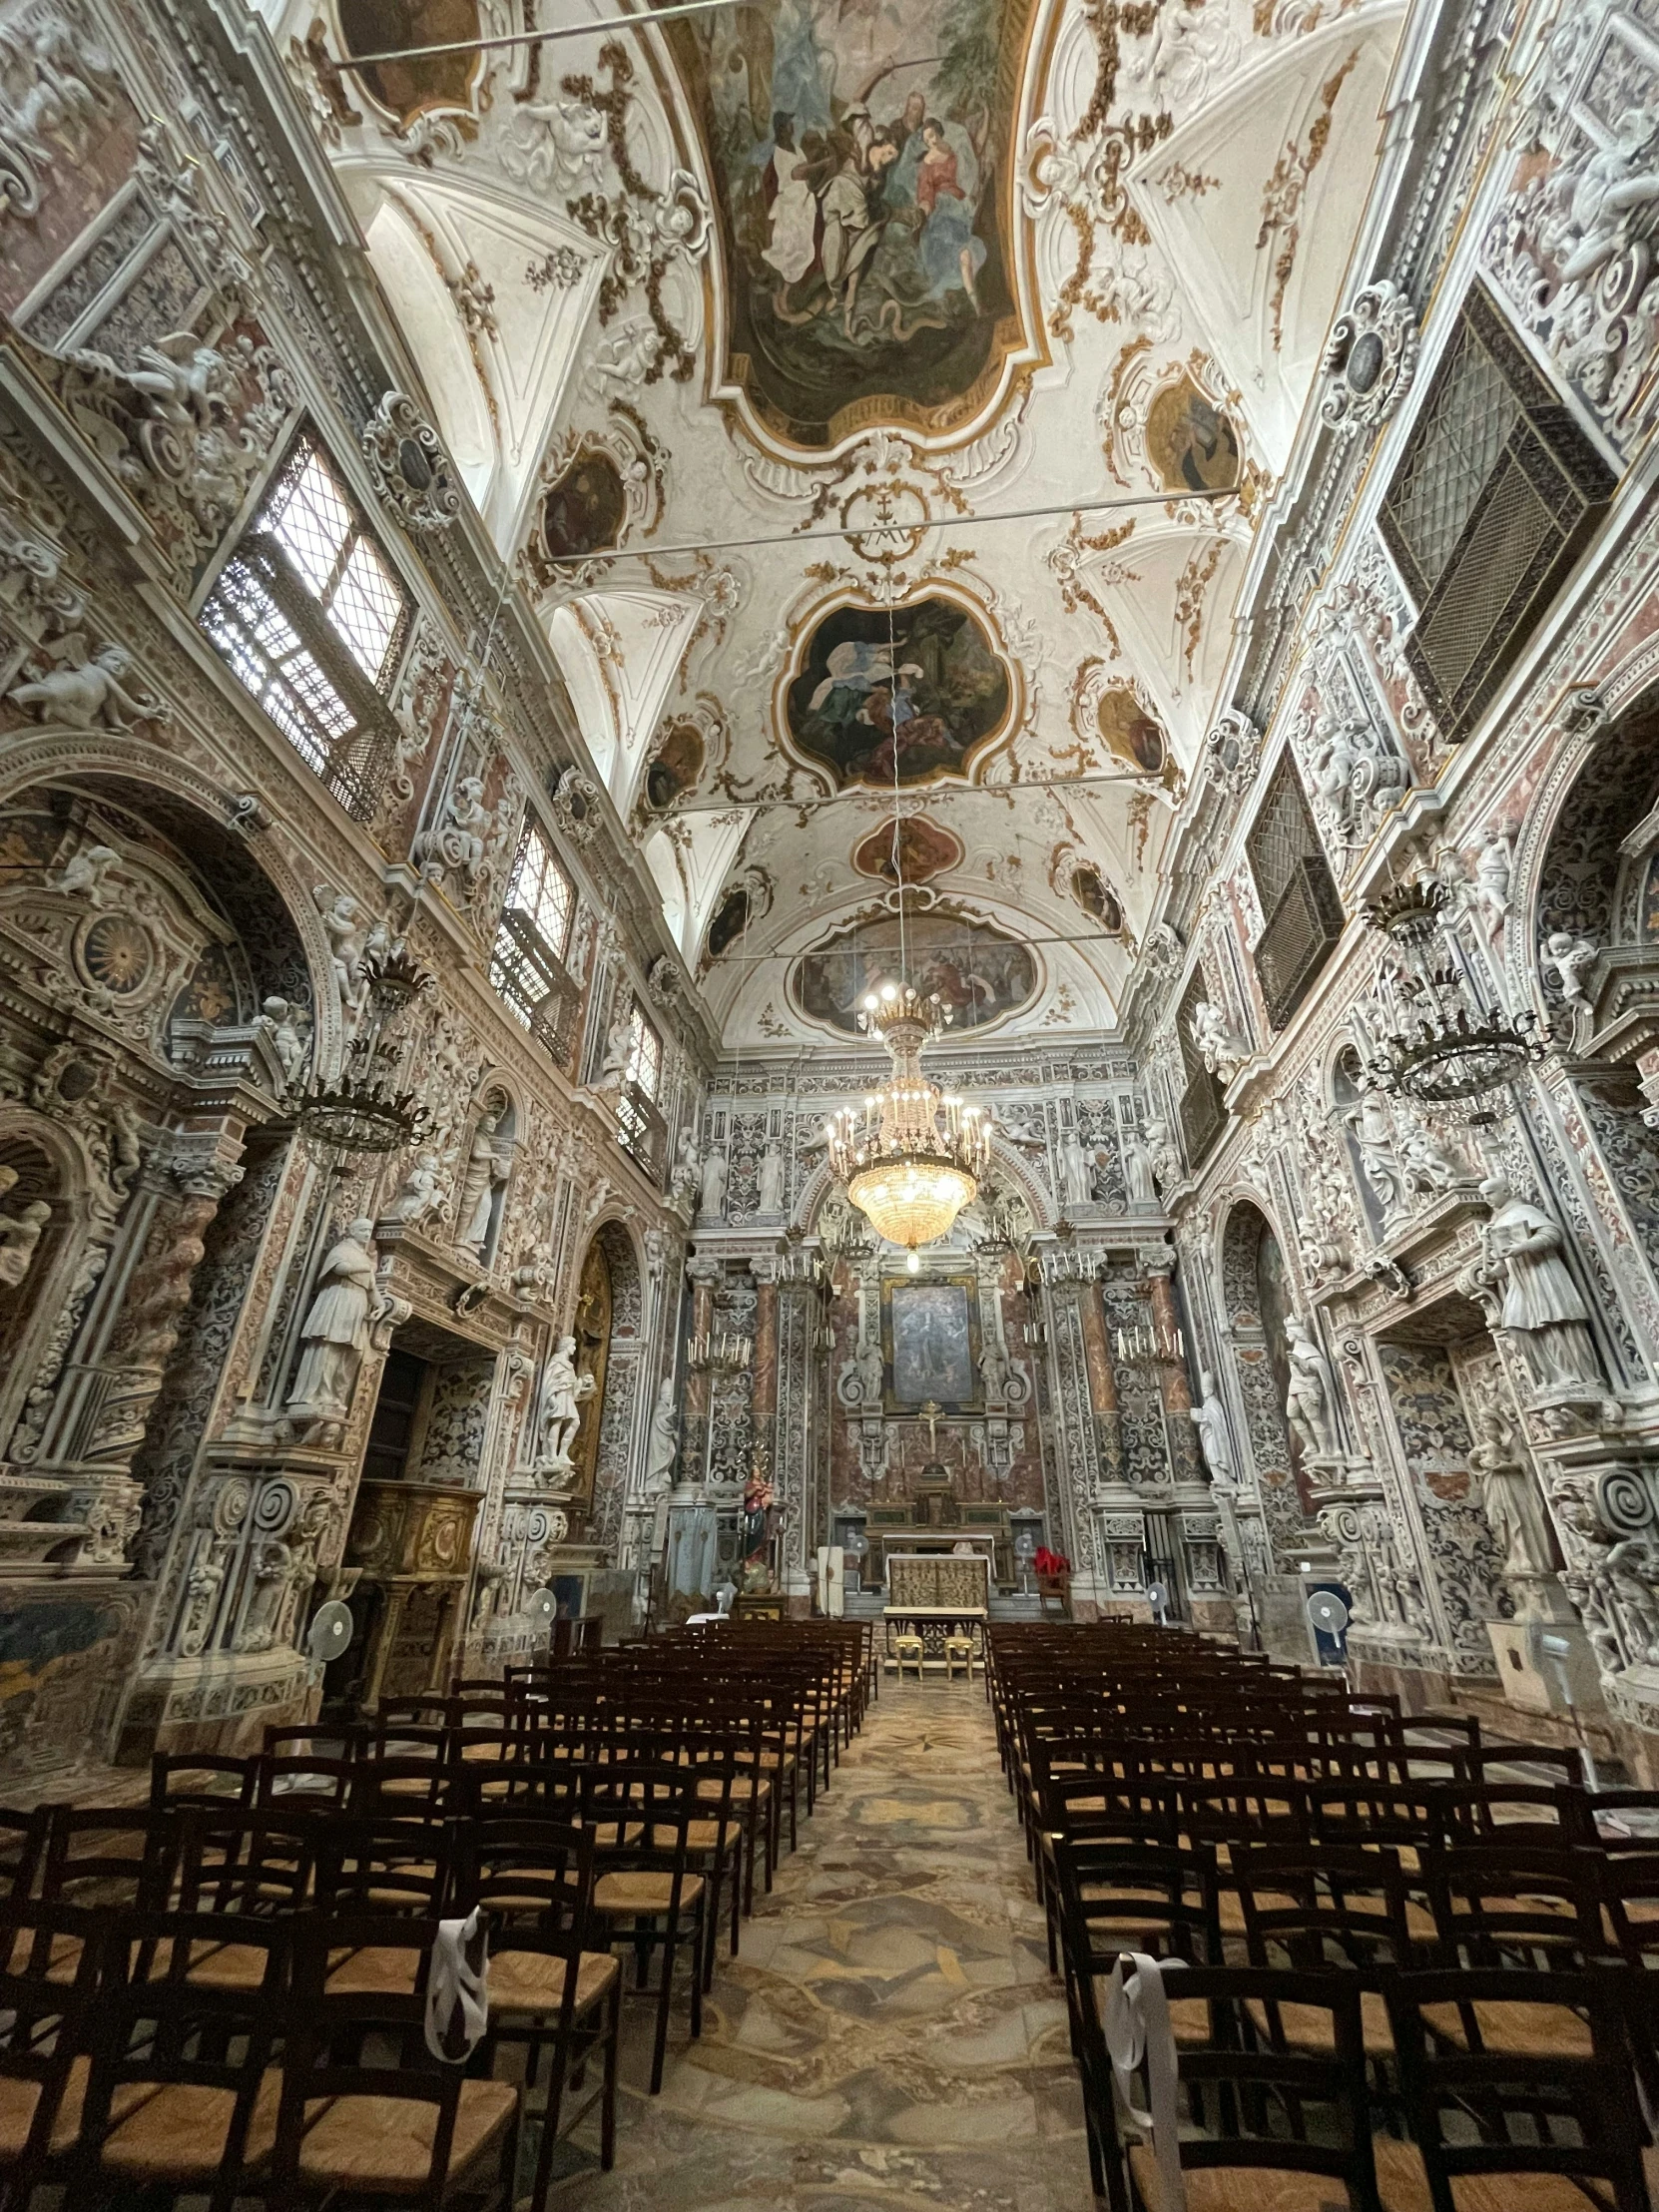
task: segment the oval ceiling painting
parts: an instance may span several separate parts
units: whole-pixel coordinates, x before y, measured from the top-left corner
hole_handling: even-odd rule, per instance
[[[988,924],[943,909],[905,916],[902,958],[897,917],[888,914],[838,930],[819,949],[801,956],[791,974],[791,993],[806,1018],[847,1036],[859,1035],[856,1016],[860,999],[885,981],[908,977],[924,995],[939,992],[958,1032],[990,1024],[1032,1003],[1041,982],[1037,963],[1030,949]]]
[[[896,825],[884,825],[861,840],[852,853],[853,866],[860,872],[891,884],[917,885],[960,864],[964,855],[961,842],[952,832],[920,817],[908,816]]]
[[[842,606],[826,616],[808,635],[798,674],[788,683],[783,712],[789,736],[804,755],[830,770],[838,786],[912,784],[965,773],[972,758],[1006,729],[1014,696],[1010,675],[980,619],[956,600],[929,596],[895,610]]]
[[[1014,112],[1035,0],[910,0],[901,8],[850,0],[752,0],[665,27],[704,136],[718,204],[726,276],[725,376],[771,430],[798,446],[821,449],[883,418],[946,434],[970,419],[996,391],[1005,361],[1025,344],[1014,294],[1010,218]]]

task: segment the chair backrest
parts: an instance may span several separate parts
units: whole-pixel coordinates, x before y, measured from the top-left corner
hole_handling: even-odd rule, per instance
[[[388,1819],[332,1817],[319,1825],[315,1854],[314,1897],[317,1911],[336,1916],[384,1915],[435,1921],[447,1910],[456,1851],[451,1831]]]
[[[1271,1845],[1235,1847],[1231,1859],[1232,1881],[1242,1904],[1251,1960],[1257,1966],[1286,1966],[1299,1972],[1348,1967],[1374,1976],[1414,1962],[1406,1910],[1408,1886],[1396,1856],[1389,1852],[1318,1845],[1308,1848]]]
[[[160,1910],[167,1902],[177,1843],[177,1826],[172,1817],[143,1808],[115,1809],[57,1805],[49,1812],[39,1891],[44,1902],[136,1910]]]
[[[1061,1899],[1061,1930],[1069,1973],[1083,1977],[1110,1970],[1114,1957],[1128,1949],[1207,1962],[1220,1958],[1219,1889],[1213,1855],[1204,1846],[1179,1849],[1136,1843],[1058,1840],[1053,1845]]]
[[[110,1918],[71,1908],[16,1900],[0,1908],[0,2081],[11,2085],[2,2094],[9,2126],[5,2172],[6,2203],[30,2204],[33,2186],[50,2159],[55,2128],[74,2065],[84,2066],[91,2049],[98,1996],[106,1978],[110,1936]]]
[[[249,1806],[253,1801],[259,1773],[259,1757],[239,1757],[223,1754],[156,1754],[151,1760],[150,1803],[157,1811],[191,1805]]]
[[[1647,2212],[1636,2104],[1620,2004],[1620,1985],[1646,1978],[1625,1972],[1574,1974],[1461,1968],[1397,1976],[1386,1991],[1404,2108],[1437,2204],[1451,2205],[1457,2178],[1479,2174],[1553,2174],[1610,2188],[1618,2212]],[[1443,2013],[1454,2004],[1488,2028],[1457,2043],[1443,2033]]]
[[[1425,1851],[1421,1856],[1423,1881],[1436,1924],[1444,1965],[1459,1960],[1471,1967],[1577,1968],[1604,1956],[1608,1948],[1600,1914],[1600,1869],[1595,1853],[1502,1843]]]
[[[593,1880],[594,1844],[591,1834],[546,1818],[499,1815],[459,1826],[454,1879],[455,1911],[465,1914],[481,1906],[492,1923],[492,1945],[505,1931],[529,1928],[558,1940],[573,1954],[579,1955],[586,1943]]]
[[[303,1910],[309,1902],[320,1817],[314,1812],[192,1806],[180,1816],[178,1904],[184,1914],[222,1913],[264,1917]]]
[[[1358,1976],[1336,1973],[1200,1966],[1166,1975],[1166,1989],[1186,2007],[1201,2001],[1208,2007],[1209,2035],[1203,2044],[1181,2046],[1177,2058],[1181,2118],[1198,2120],[1201,2131],[1182,2135],[1178,2149],[1183,2169],[1244,2168],[1329,2176],[1345,2184],[1349,2205],[1374,2206],[1377,2199]],[[1288,2007],[1328,2015],[1329,2028],[1298,2036],[1296,2046],[1258,2023],[1276,2021]],[[1151,2153],[1136,2151],[1130,2162],[1151,2165]],[[1248,2186],[1229,2201],[1249,2201]],[[1135,2101],[1148,2109],[1144,2086]]]

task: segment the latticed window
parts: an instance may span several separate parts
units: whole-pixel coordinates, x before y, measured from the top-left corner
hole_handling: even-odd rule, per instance
[[[1178,1109],[1188,1166],[1197,1171],[1223,1130],[1226,1118],[1224,1087],[1219,1077],[1206,1064],[1194,1036],[1193,1018],[1196,1005],[1212,996],[1202,970],[1196,970],[1177,1010],[1177,1032],[1186,1082]]]
[[[631,1012],[627,1075],[629,1083],[637,1087],[655,1104],[660,1094],[662,1067],[662,1046],[660,1037],[636,1001]]]
[[[1473,285],[1379,514],[1380,527],[1419,611],[1404,650],[1445,738],[1455,741],[1467,737],[1550,602],[1613,487],[1616,477],[1572,418],[1559,392],[1534,368],[1488,293]]]
[[[1278,1030],[1290,1019],[1341,936],[1346,917],[1294,763],[1286,756],[1276,771],[1245,842],[1266,921],[1254,954],[1270,1022]]]
[[[381,696],[391,680],[410,621],[412,604],[314,438],[302,434],[201,612],[201,625],[241,681],[310,768],[357,819],[368,819],[379,806],[394,760],[397,730]]]
[[[630,1009],[628,1058],[624,1083],[617,1098],[617,1117],[622,1144],[650,1171],[659,1167],[666,1128],[657,1106],[662,1080],[663,1047],[661,1039],[635,998]]]
[[[491,983],[518,1020],[563,1063],[569,1055],[572,1013],[579,993],[564,966],[575,905],[574,888],[541,829],[532,821],[526,825],[491,955]]]

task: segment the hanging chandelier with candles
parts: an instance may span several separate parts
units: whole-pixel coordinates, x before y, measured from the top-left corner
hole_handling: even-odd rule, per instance
[[[908,982],[887,981],[864,997],[857,1016],[860,1030],[879,1037],[892,1061],[889,1081],[878,1091],[832,1117],[827,1128],[830,1164],[848,1197],[880,1237],[907,1250],[910,1273],[919,1269],[918,1249],[948,1235],[962,1209],[973,1202],[990,1160],[991,1124],[983,1109],[941,1092],[922,1072],[921,1049],[940,1034],[951,1018],[937,992],[925,997]]]
[[[1501,1088],[1547,1055],[1548,1037],[1531,1006],[1511,1012],[1492,983],[1476,966],[1451,925],[1450,896],[1442,882],[1432,879],[1393,886],[1365,908],[1365,921],[1384,937],[1389,949],[1368,1006],[1356,1008],[1355,1025],[1372,1078],[1384,1089],[1432,1106],[1474,1100]]]

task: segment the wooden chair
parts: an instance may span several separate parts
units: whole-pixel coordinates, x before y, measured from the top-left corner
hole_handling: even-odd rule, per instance
[[[1387,2202],[1445,2212],[1493,2212],[1540,2203],[1519,2177],[1559,2177],[1548,2201],[1611,2205],[1618,2212],[1647,2212],[1638,2116],[1620,2007],[1621,1984],[1644,1978],[1624,1972],[1583,1974],[1459,1968],[1398,1976],[1388,1991],[1402,2102],[1413,2143],[1379,2151]],[[1452,2008],[1483,2012],[1498,2006],[1535,2015],[1535,2023],[1523,2040],[1475,2047],[1448,2043],[1438,2025]],[[1481,2191],[1481,2176],[1506,2177]]]
[[[427,1964],[437,1930],[435,1922],[380,1915],[360,1919],[303,1916],[292,1924],[291,2001],[287,2009],[280,2097],[267,2183],[271,2203],[283,2212],[335,2198],[372,2197],[431,2212],[458,2194],[511,2197],[504,2153],[515,2139],[519,2097],[516,2085],[468,2076],[459,2064],[439,2064],[426,2050],[423,2032]],[[388,1972],[373,1987],[336,1987],[331,1963],[341,1950],[355,1954],[372,1947],[388,1955]]]
[[[157,1754],[151,1758],[150,1806],[158,1813],[196,1805],[235,1807],[252,1805],[259,1776],[260,1758],[213,1754]]]
[[[262,1954],[263,1970],[251,1986],[229,1986],[196,1978],[197,1952],[212,1953],[223,1940],[222,1919],[173,1913],[116,1916],[110,1931],[109,1971],[97,1997],[90,2066],[77,2143],[70,2155],[72,2206],[118,2183],[118,2200],[156,2188],[208,2198],[210,2212],[229,2212],[238,2197],[266,2194],[260,2171],[275,2142],[280,2078],[273,2059],[283,2024],[289,1921],[248,1922],[243,1937],[247,1949]]]
[[[1177,2095],[1181,2130],[1176,2150],[1192,2205],[1213,2206],[1348,2204],[1354,2212],[1374,2212],[1379,2203],[1357,1986],[1345,1975],[1200,1965],[1169,1976],[1166,1985],[1200,2024],[1196,2035],[1177,2049]],[[1263,2013],[1291,2008],[1328,2015],[1315,2050],[1265,2046],[1248,2026],[1250,2008]],[[1138,2212],[1165,2212],[1155,2140],[1129,2141],[1125,2158]],[[1093,2128],[1108,2142],[1107,2082],[1085,2081],[1085,2102]],[[1142,2111],[1151,2109],[1143,2074],[1133,2100]],[[1103,2158],[1110,2193],[1110,2151]]]
[[[620,1962],[608,1951],[590,1949],[594,1853],[592,1836],[544,1819],[495,1817],[462,1830],[454,1909],[462,1914],[481,1907],[490,1919],[490,2025],[483,2052],[487,2061],[502,2042],[525,2045],[525,2099],[533,2091],[544,2050],[552,2055],[531,2201],[533,2212],[541,2212],[548,2190],[554,2145],[598,2103],[601,2113],[601,2168],[608,2171],[614,2163],[617,2070],[622,1982]],[[583,2069],[597,2056],[602,2073],[598,2087],[569,2113],[563,2109],[566,2084],[581,2085]]]
[[[72,1907],[34,1904],[16,1898],[0,1909],[0,2208],[27,2208],[37,2187],[66,2179],[79,2133],[97,2006],[109,1945],[109,1924]],[[53,1960],[67,1956],[73,1960],[70,1972],[52,1973]]]
[[[692,1826],[705,1815],[695,1770],[630,1763],[622,1766],[584,1769],[581,1826],[595,1838],[597,1877],[593,1893],[593,1912],[607,1928],[610,1945],[626,1941],[636,1954],[639,1989],[647,1990],[651,1957],[658,1953],[660,1970],[650,2090],[654,2096],[661,2089],[676,1958],[689,1951],[691,2034],[701,2036],[704,1956],[708,1919],[708,1884],[690,1865]]]
[[[44,1845],[48,1808],[39,1806],[29,1811],[0,1808],[0,1899],[26,1900],[32,1893]]]

